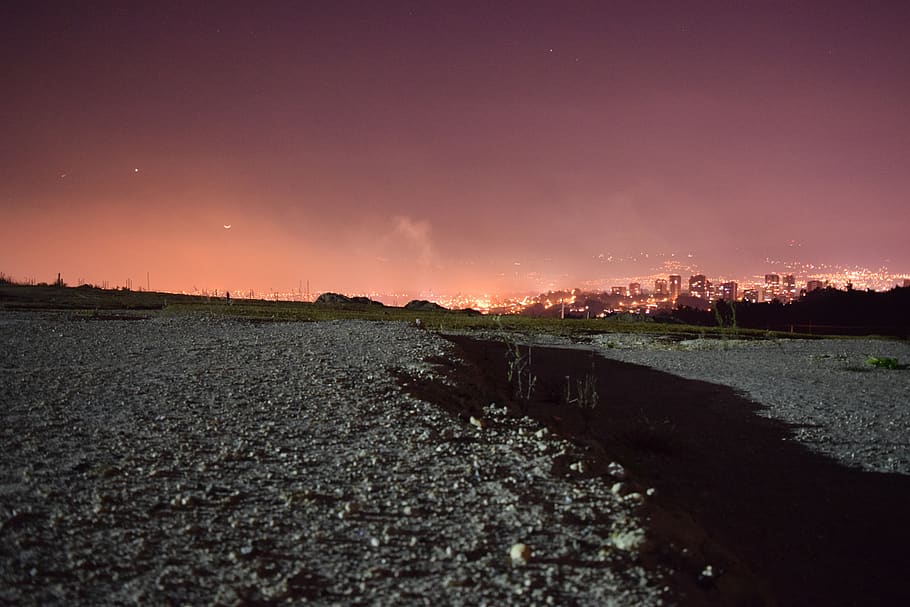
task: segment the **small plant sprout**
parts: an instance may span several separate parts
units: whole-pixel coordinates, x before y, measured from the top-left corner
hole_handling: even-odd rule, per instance
[[[574,405],[584,409],[595,409],[598,403],[599,397],[596,387],[597,380],[594,374],[588,373],[584,378],[575,380],[575,391],[573,395],[573,388],[570,376],[566,376],[565,403],[569,405]]]
[[[907,365],[900,365],[897,358],[883,357],[870,357],[865,361],[868,365],[880,368],[895,370],[898,369],[903,369],[907,367]]]
[[[597,390],[597,379],[595,371],[594,357],[591,358],[591,370],[582,378],[575,380],[575,391],[573,395],[573,384],[571,376],[566,376],[566,384],[564,396],[564,402],[568,405],[574,405],[584,410],[591,410],[597,407],[599,400],[599,396]]]
[[[525,401],[529,401],[535,387],[537,379],[531,372],[531,350],[529,347],[526,356],[522,354],[518,343],[508,344],[506,355],[508,360],[507,379],[514,386],[515,392],[515,396],[520,400]]]

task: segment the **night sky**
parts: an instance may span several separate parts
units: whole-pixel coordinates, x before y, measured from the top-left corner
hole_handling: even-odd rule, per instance
[[[763,273],[770,259],[865,265],[910,273],[910,2],[391,2],[332,2],[3,2],[0,18],[0,271],[19,279],[107,282],[160,289],[290,290],[309,280],[314,291],[537,291],[653,271],[666,259],[683,259],[710,276]]]

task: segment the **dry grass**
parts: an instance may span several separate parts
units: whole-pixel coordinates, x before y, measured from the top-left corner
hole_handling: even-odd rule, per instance
[[[572,337],[614,332],[713,337],[736,336],[742,338],[762,338],[793,335],[747,330],[623,320],[619,322],[609,319],[565,319],[528,317],[517,315],[488,316],[468,314],[456,311],[414,311],[396,307],[356,304],[327,305],[302,302],[234,299],[228,302],[223,298],[166,293],[75,287],[33,286],[0,284],[0,309],[35,310],[65,310],[89,316],[117,310],[156,310],[166,314],[206,314],[258,321],[275,321],[286,322],[355,319],[373,321],[399,321],[413,323],[420,319],[422,327],[428,330],[455,332],[487,332],[497,334],[545,334]]]

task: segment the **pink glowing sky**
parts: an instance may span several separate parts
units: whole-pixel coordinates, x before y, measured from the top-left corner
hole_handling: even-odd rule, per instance
[[[143,3],[9,2],[0,7],[0,142],[0,271],[15,278],[122,283],[168,290],[200,288],[287,290],[309,280],[314,291],[484,291],[573,287],[577,281],[644,272],[673,253],[694,260],[707,275],[763,273],[767,258],[791,258],[910,271],[910,3],[902,2],[330,2],[147,2]]]

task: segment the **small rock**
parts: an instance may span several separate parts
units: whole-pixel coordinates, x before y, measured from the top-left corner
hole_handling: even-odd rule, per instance
[[[615,478],[623,481],[626,477],[626,472],[623,466],[616,462],[611,462],[608,466],[608,473]]]
[[[509,553],[512,565],[515,566],[521,566],[527,563],[531,557],[531,550],[525,543],[516,543],[511,548]]]
[[[487,424],[485,420],[471,416],[469,419],[470,424],[476,427],[481,430],[486,428]]]
[[[643,504],[644,500],[643,496],[637,492],[633,492],[624,496],[623,500],[630,503],[638,505]]]
[[[638,527],[634,529],[614,532],[611,536],[612,544],[618,549],[626,551],[634,551],[639,549],[644,544],[646,539],[644,531]]]
[[[697,579],[699,585],[704,588],[711,588],[716,584],[716,580],[718,573],[714,570],[712,565],[709,564],[704,567]]]

